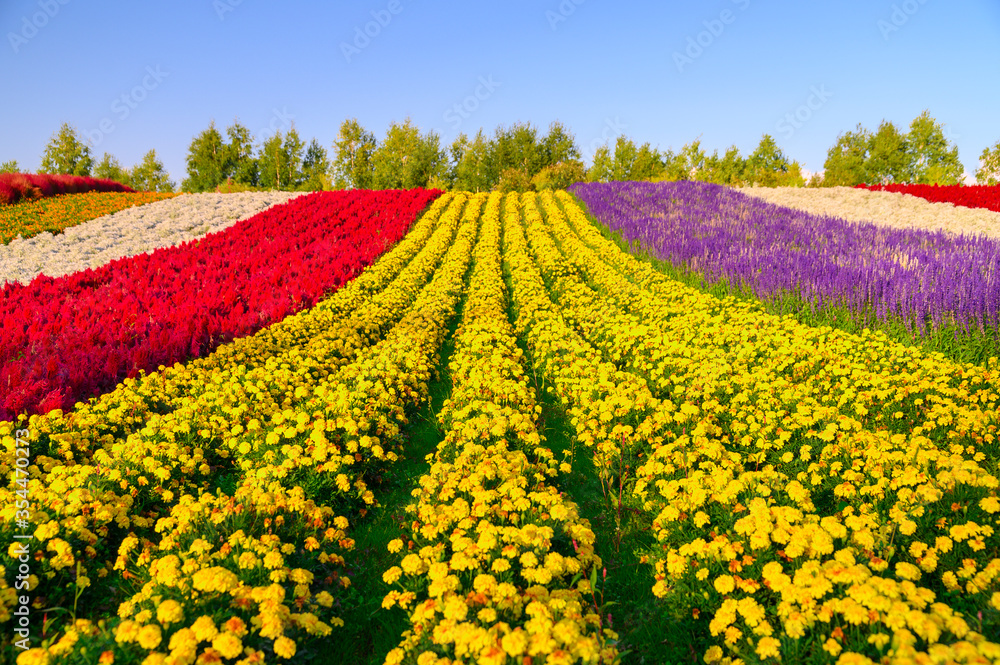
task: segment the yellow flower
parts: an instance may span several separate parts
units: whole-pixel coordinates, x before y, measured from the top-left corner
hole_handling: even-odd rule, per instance
[[[212,641],[212,647],[217,651],[225,658],[235,658],[240,654],[243,648],[241,640],[235,635],[228,632],[224,632],[217,635]]]
[[[780,659],[780,641],[772,637],[762,637],[759,641],[756,647],[756,651],[759,657],[763,659],[773,657]]]
[[[842,648],[839,642],[832,638],[826,640],[822,648],[830,654],[830,655],[835,657],[841,652]]]
[[[714,582],[714,586],[718,593],[725,595],[731,593],[735,588],[735,581],[731,575],[720,575]]]
[[[207,616],[200,616],[190,627],[199,641],[209,641],[215,637],[218,631],[212,618]]]
[[[157,619],[161,624],[166,625],[183,620],[183,609],[179,602],[172,600],[165,600],[157,608]]]
[[[528,645],[528,641],[525,633],[522,629],[518,628],[504,636],[501,641],[501,646],[507,654],[515,658],[524,653]]]
[[[403,540],[398,538],[390,541],[388,545],[388,551],[391,553],[396,553],[402,550],[403,546]]]
[[[155,649],[162,642],[162,634],[160,626],[153,624],[149,624],[140,629],[135,639],[141,647],[148,650]]]
[[[287,659],[292,658],[296,652],[296,642],[285,636],[281,636],[276,639],[274,643],[274,651],[279,657]]]

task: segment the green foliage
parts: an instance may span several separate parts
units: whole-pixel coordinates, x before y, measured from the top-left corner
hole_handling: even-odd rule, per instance
[[[944,137],[943,127],[925,111],[912,121],[908,132],[904,135],[893,123],[883,120],[876,132],[872,133],[859,124],[855,131],[839,135],[835,144],[828,150],[823,181],[824,186],[851,186],[862,183],[875,184],[908,183],[931,184],[958,184],[963,178],[963,168],[959,160],[957,148]]]
[[[990,148],[985,148],[980,156],[980,165],[975,174],[978,184],[987,185],[995,185],[1000,184],[1000,140]]]
[[[93,165],[93,161],[90,146],[80,140],[75,128],[68,123],[63,123],[57,133],[53,134],[42,155],[40,172],[67,174],[81,176],[90,176]]]
[[[127,186],[132,186],[130,173],[125,169],[113,155],[105,152],[93,171],[93,176],[97,178],[106,178],[120,183]]]
[[[871,139],[868,158],[865,165],[866,178],[865,182],[886,184],[910,182],[912,171],[906,138],[893,123],[883,120],[878,129]]]
[[[492,178],[489,165],[490,155],[490,142],[486,137],[484,132],[480,129],[471,143],[463,133],[456,138],[450,148],[453,175],[450,180],[454,189],[462,191],[471,191],[475,192],[490,191],[496,183]]]
[[[495,188],[498,191],[506,193],[509,192],[524,192],[532,190],[532,182],[526,170],[516,167],[509,167],[502,172]]]
[[[584,166],[578,159],[555,163],[545,167],[531,179],[531,185],[535,191],[565,189],[577,182],[583,181],[585,176]]]
[[[0,163],[0,173],[17,173],[22,172],[16,160],[8,160]]]
[[[859,124],[855,131],[849,131],[839,135],[836,142],[828,151],[824,167],[823,185],[828,186],[852,186],[866,181],[866,164],[873,135]]]
[[[633,181],[646,180],[654,177],[662,171],[663,165],[659,152],[651,147],[648,142],[637,147],[631,139],[624,136],[619,136],[616,141],[614,155],[611,164],[610,180],[617,181]]]
[[[155,150],[149,150],[144,156],[142,161],[131,169],[129,176],[129,185],[139,191],[174,192],[176,185],[169,178],[162,162],[157,158]]]
[[[186,160],[187,172],[188,176],[181,184],[182,191],[189,192],[197,192],[212,191],[220,184],[227,179],[227,163],[229,159],[229,150],[213,120],[207,129],[198,134],[191,142]]]
[[[613,165],[613,160],[608,145],[599,146],[593,155],[593,163],[586,173],[586,182],[608,182],[612,179]]]
[[[278,131],[261,146],[258,162],[260,166],[259,185],[262,189],[293,191],[298,189],[307,181],[303,169],[303,161],[305,146],[293,125],[286,135]]]
[[[373,179],[372,158],[377,146],[374,135],[368,131],[354,118],[343,122],[340,127],[337,140],[333,143],[334,153],[331,166],[334,180],[334,189],[362,189],[371,188]]]
[[[299,189],[305,191],[322,191],[330,188],[331,184],[329,175],[330,163],[325,148],[314,138],[307,147],[302,162],[302,172],[305,178]]]
[[[942,125],[931,117],[928,110],[924,110],[910,125],[910,130],[906,137],[906,149],[910,174],[910,181],[919,184],[933,184],[950,185],[957,184],[962,180],[964,170],[959,160],[957,147],[949,143],[944,134]]]
[[[569,163],[580,160],[581,155],[573,134],[559,121],[554,121],[549,126],[548,133],[542,138],[540,148],[542,157],[543,169],[561,163]]]
[[[447,164],[445,151],[440,148],[440,136],[432,131],[422,135],[409,118],[402,124],[392,123],[387,131],[385,139],[378,145],[372,156],[372,189],[407,189],[415,187],[426,187],[433,177],[443,175]]]
[[[705,159],[703,170],[696,175],[696,180],[731,186],[738,186],[743,184],[745,180],[746,160],[742,157],[738,148],[734,145],[728,148],[724,155],[720,158],[717,151]]]
[[[760,186],[771,187],[797,185],[801,186],[804,182],[801,176],[801,169],[797,162],[790,163],[787,157],[769,134],[764,134],[757,148],[746,160],[745,178],[749,182]]]
[[[259,183],[260,171],[259,161],[254,157],[254,137],[247,128],[236,120],[226,131],[228,139],[224,152],[224,160],[222,172],[225,177],[237,183],[250,186],[255,186]]]

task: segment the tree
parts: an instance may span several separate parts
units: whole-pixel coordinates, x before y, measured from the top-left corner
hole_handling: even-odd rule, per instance
[[[331,183],[329,176],[330,163],[325,149],[314,137],[307,148],[302,163],[302,171],[306,179],[299,188],[306,191],[321,191],[329,188]]]
[[[606,143],[596,149],[593,158],[591,167],[586,171],[586,182],[608,182],[611,180],[614,165],[609,146]]]
[[[801,172],[797,163],[789,163],[788,159],[769,134],[764,134],[757,148],[746,160],[746,167],[747,179],[756,185],[770,187],[780,186],[794,183],[796,175],[801,182]]]
[[[104,178],[112,180],[131,187],[131,177],[128,171],[124,169],[115,157],[105,152],[93,171],[93,176],[97,178]]]
[[[504,193],[513,192],[522,192],[531,191],[532,187],[531,179],[523,168],[515,167],[508,167],[501,172],[499,179],[494,190]]]
[[[333,144],[334,153],[331,166],[334,178],[334,187],[338,189],[352,188],[358,190],[372,187],[372,158],[377,146],[374,135],[361,126],[357,119],[350,119],[343,122],[340,127],[337,140]]]
[[[867,166],[872,139],[872,135],[869,131],[858,124],[855,130],[838,135],[836,142],[828,151],[824,166],[823,186],[852,186],[866,182]]]
[[[444,175],[446,164],[445,152],[440,148],[440,138],[434,131],[422,136],[417,128],[408,117],[402,124],[393,122],[388,129],[385,138],[378,146],[372,156],[372,187],[376,189],[407,189],[415,187],[426,187],[433,177]]]
[[[189,192],[201,192],[214,190],[231,174],[227,171],[229,160],[229,150],[213,121],[207,129],[198,134],[191,142],[186,159],[187,177],[181,184],[182,191]]]
[[[561,163],[569,163],[580,160],[581,155],[573,134],[559,121],[553,121],[549,126],[547,134],[542,138],[540,146],[542,168]]]
[[[129,174],[130,185],[135,189],[140,191],[173,192],[176,184],[170,180],[162,162],[157,158],[155,150],[150,149],[144,156],[141,162],[133,167]]]
[[[231,178],[234,182],[253,187],[259,185],[260,165],[254,155],[254,138],[250,131],[237,120],[226,130],[228,140],[224,149],[225,158],[222,173],[225,178]]]
[[[957,146],[950,144],[944,134],[942,125],[929,115],[929,110],[924,110],[911,124],[905,141],[910,181],[919,184],[937,184],[948,185],[957,184],[962,180],[964,171],[959,159]]]
[[[90,146],[81,141],[75,128],[68,123],[63,123],[57,133],[53,134],[42,155],[40,171],[44,173],[56,173],[83,176],[90,176],[93,164]]]
[[[531,179],[531,184],[534,190],[539,191],[561,189],[565,189],[577,182],[583,181],[585,177],[583,163],[578,160],[563,161],[545,167]]]
[[[1000,184],[1000,140],[990,148],[985,148],[980,156],[980,165],[975,174],[978,184],[989,185],[995,185]]]
[[[679,153],[674,154],[670,149],[662,155],[661,160],[663,167],[656,180],[667,181],[690,180],[699,179],[706,169],[708,157],[700,145],[700,138],[683,146]]]
[[[885,184],[910,182],[912,177],[912,169],[910,159],[910,152],[905,135],[900,132],[893,123],[883,120],[878,129],[871,138],[868,157],[865,163],[865,182],[871,184]]]
[[[0,173],[17,173],[22,172],[16,160],[8,160],[0,163]]]
[[[745,182],[746,161],[736,146],[732,144],[720,159],[717,149],[711,156],[706,158],[703,171],[697,174],[697,179],[707,182],[730,186],[739,186]]]
[[[453,187],[458,190],[478,192],[489,191],[496,185],[496,181],[491,179],[489,166],[490,150],[490,142],[481,128],[472,141],[468,141],[463,133],[452,143],[451,150],[453,165]]]
[[[259,183],[261,187],[267,189],[293,191],[302,186],[306,179],[302,169],[305,145],[302,141],[293,125],[284,137],[279,130],[262,144],[257,161],[260,165]]]
[[[509,127],[499,126],[495,130],[489,163],[492,177],[498,182],[503,171],[510,168],[519,169],[526,174],[529,179],[545,166],[545,157],[542,147],[539,143],[537,129],[529,123],[517,122]]]

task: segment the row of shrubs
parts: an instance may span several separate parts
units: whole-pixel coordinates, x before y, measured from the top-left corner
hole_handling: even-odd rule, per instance
[[[132,192],[136,190],[109,179],[61,174],[44,174],[0,173],[0,205],[11,205],[24,200],[32,200],[69,193],[83,193],[91,191],[108,192]]]

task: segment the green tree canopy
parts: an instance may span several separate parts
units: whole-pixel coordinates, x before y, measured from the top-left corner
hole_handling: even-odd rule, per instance
[[[535,191],[562,189],[566,189],[573,184],[584,180],[585,174],[583,163],[578,160],[570,160],[556,163],[545,167],[531,179],[531,185]]]
[[[105,152],[100,160],[93,170],[93,176],[97,178],[106,178],[131,187],[131,177],[129,173],[112,154]]]
[[[580,160],[581,155],[574,136],[560,121],[553,121],[549,126],[548,131],[541,141],[540,149],[541,151],[543,168],[561,163],[567,164]]]
[[[44,150],[41,161],[40,171],[44,173],[56,173],[83,176],[90,176],[93,164],[90,146],[80,140],[75,128],[68,123],[63,123],[58,131],[50,139]]]
[[[372,158],[377,146],[375,135],[368,131],[355,119],[344,120],[340,127],[337,138],[333,145],[334,152],[331,167],[334,179],[334,187],[338,189],[366,189],[372,187]]]
[[[234,182],[253,187],[259,185],[260,165],[254,154],[254,146],[255,140],[251,132],[237,120],[225,130],[229,141],[225,144],[224,153],[225,157],[222,172],[224,178],[231,178]]]
[[[948,185],[957,184],[962,180],[964,171],[958,155],[958,148],[949,142],[944,135],[943,126],[931,117],[928,110],[924,110],[911,124],[905,141],[910,181],[919,184],[935,184]]]
[[[1000,140],[990,148],[985,148],[980,156],[980,164],[975,174],[978,184],[991,185],[995,185],[1000,184]]]
[[[329,176],[330,164],[326,150],[314,137],[306,149],[302,162],[302,171],[305,179],[300,188],[305,191],[321,191],[330,188],[331,183]]]
[[[184,192],[201,192],[215,190],[228,176],[229,150],[213,120],[209,127],[198,134],[191,142],[186,159],[187,177],[182,183],[181,187]]]
[[[158,158],[154,149],[150,149],[144,156],[141,162],[133,167],[129,174],[130,186],[139,191],[171,192],[175,191],[175,183],[170,180],[162,162]]]
[[[453,186],[456,190],[479,192],[492,190],[496,182],[491,180],[489,164],[490,150],[490,142],[481,128],[470,142],[463,134],[456,138],[450,148],[453,166]]]
[[[262,144],[258,158],[260,169],[259,183],[262,188],[276,190],[295,190],[302,186],[306,179],[303,169],[303,159],[305,146],[293,125],[284,136],[278,131]]]
[[[0,163],[0,173],[17,173],[21,172],[20,168],[16,160],[8,160]]]
[[[586,182],[609,182],[612,178],[614,164],[610,149],[607,143],[597,148],[594,153],[591,166],[586,173]]]
[[[444,174],[446,166],[446,156],[440,145],[440,137],[433,131],[423,135],[408,117],[402,124],[393,122],[388,129],[385,138],[377,147],[372,156],[373,181],[371,186],[375,189],[407,189],[415,187],[427,187],[431,180]]]
[[[864,182],[872,184],[886,184],[911,182],[912,174],[912,167],[910,161],[911,154],[905,137],[893,123],[883,120],[878,129],[871,138],[868,157],[865,163],[865,178]]]
[[[858,124],[855,130],[840,134],[835,143],[828,151],[824,166],[823,185],[828,186],[852,186],[866,182],[867,166],[872,137],[869,131]]]

